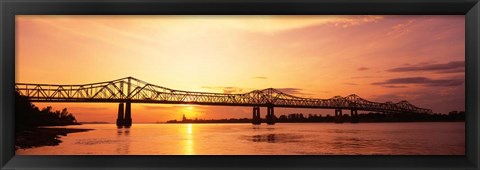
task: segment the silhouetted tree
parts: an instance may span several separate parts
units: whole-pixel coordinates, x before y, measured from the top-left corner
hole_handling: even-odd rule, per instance
[[[17,92],[15,92],[15,125],[16,131],[20,131],[37,127],[38,126],[59,126],[77,124],[76,118],[72,114],[68,112],[67,108],[62,109],[62,111],[53,111],[51,106],[41,109],[41,110],[29,101],[27,97],[21,95]]]

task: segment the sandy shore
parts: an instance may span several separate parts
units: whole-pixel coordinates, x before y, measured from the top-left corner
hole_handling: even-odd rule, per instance
[[[22,149],[43,146],[53,146],[57,145],[63,141],[59,140],[60,136],[67,136],[68,133],[86,132],[87,131],[94,130],[92,129],[77,129],[57,128],[37,128],[29,130],[28,130],[16,133],[16,137],[15,148],[17,149],[21,148]]]

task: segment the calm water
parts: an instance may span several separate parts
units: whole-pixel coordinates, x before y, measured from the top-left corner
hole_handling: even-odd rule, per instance
[[[32,155],[47,155],[98,154],[119,155],[128,154],[157,155],[161,154],[174,155],[192,154],[199,155],[221,154],[248,155],[257,154],[280,155],[303,154],[375,154],[398,155],[463,155],[465,151],[464,147],[465,143],[464,123],[452,123],[369,123],[349,124],[319,123],[289,124],[281,123],[271,126],[264,124],[257,126],[249,124],[135,124],[129,129],[117,129],[114,124],[94,124],[74,126],[68,128],[87,128],[96,130],[79,133],[72,133],[61,137],[62,143],[57,146],[48,146],[16,151],[17,154]]]

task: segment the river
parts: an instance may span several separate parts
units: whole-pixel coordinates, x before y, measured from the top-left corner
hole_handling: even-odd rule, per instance
[[[134,124],[130,129],[123,128],[119,129],[113,124],[90,124],[67,126],[67,128],[84,128],[95,130],[78,133],[73,133],[61,137],[62,143],[56,146],[46,146],[27,149],[20,149],[15,152],[19,155],[219,155],[352,155],[465,155],[465,129],[464,122],[426,122],[424,123],[360,123],[356,124],[346,123],[341,124],[327,123],[278,123],[274,125],[228,124]]]

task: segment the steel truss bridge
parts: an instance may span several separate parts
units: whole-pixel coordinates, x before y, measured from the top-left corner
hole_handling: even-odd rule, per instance
[[[275,124],[274,107],[303,108],[335,109],[335,115],[339,120],[342,115],[342,109],[351,110],[352,117],[356,117],[358,110],[389,113],[432,113],[432,109],[426,109],[417,107],[404,100],[397,103],[389,102],[382,103],[369,101],[354,94],[345,97],[337,96],[327,99],[307,98],[299,97],[287,94],[273,88],[252,91],[247,93],[239,94],[214,93],[185,91],[172,89],[148,83],[144,81],[132,77],[128,77],[115,80],[97,83],[74,85],[35,84],[25,83],[16,83],[16,91],[22,95],[27,97],[33,102],[107,102],[120,103],[118,113],[117,125],[122,126],[131,126],[131,103],[146,103],[179,104],[214,105],[223,106],[253,106],[253,124],[260,124],[260,112],[259,107],[267,107],[267,113],[266,120],[267,124]],[[124,110],[123,103],[127,104]],[[357,122],[354,118],[351,122]]]

